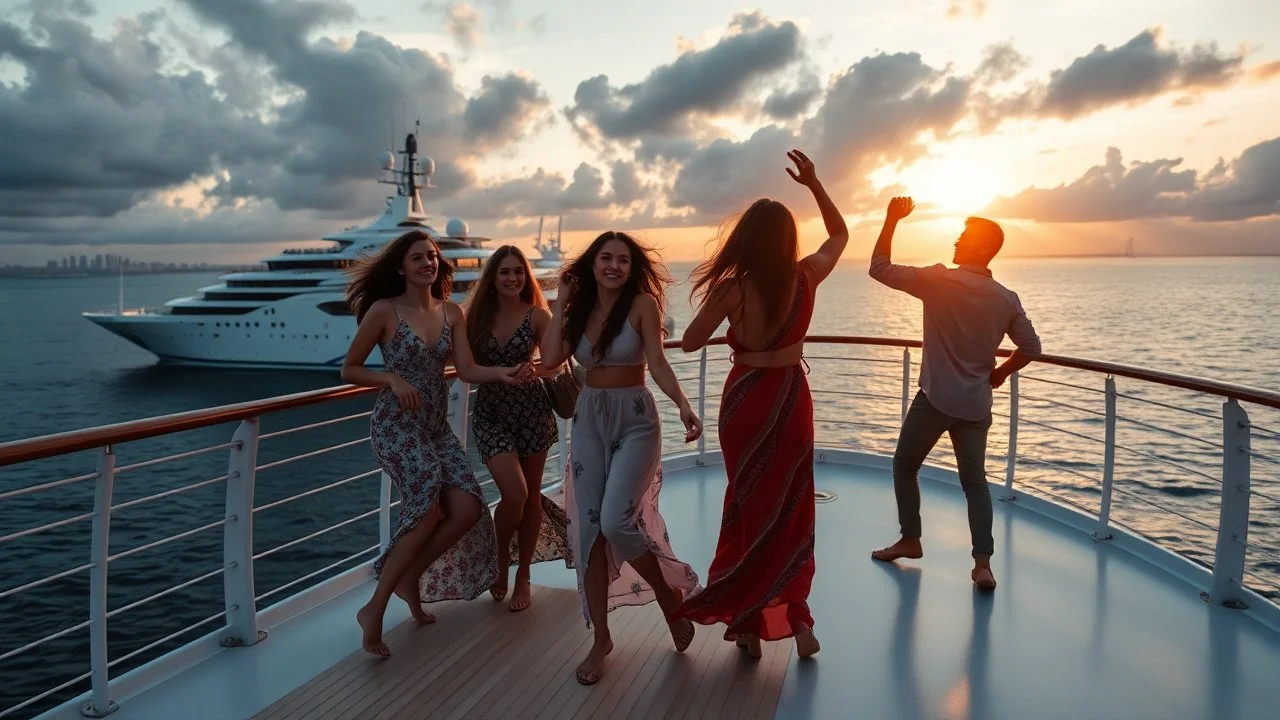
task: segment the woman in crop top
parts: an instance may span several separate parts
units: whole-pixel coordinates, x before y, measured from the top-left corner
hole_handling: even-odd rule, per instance
[[[662,319],[665,286],[671,282],[659,260],[626,233],[605,232],[563,271],[549,329],[540,344],[543,368],[557,367],[571,354],[587,371],[586,385],[579,396],[572,425],[571,456],[566,466],[565,501],[569,522],[570,548],[585,616],[596,637],[592,649],[576,670],[577,681],[590,686],[602,677],[606,657],[612,649],[606,614],[619,605],[642,605],[656,600],[668,619],[686,595],[698,590],[698,579],[692,568],[675,557],[657,504],[661,485],[661,425],[654,399],[645,384],[645,364],[658,387],[677,405],[690,443],[702,433],[702,423],[692,409],[664,353]],[[683,652],[693,639],[694,627],[688,620],[668,620],[676,650]]]
[[[798,149],[787,154],[796,167],[787,173],[813,193],[829,237],[815,253],[799,258],[796,222],[787,206],[768,198],[759,199],[745,211],[717,251],[692,273],[694,294],[702,296],[698,313],[685,332],[681,347],[688,353],[702,348],[726,318],[734,365],[725,382],[717,428],[728,479],[719,539],[706,590],[687,599],[675,616],[703,624],[725,624],[725,640],[734,641],[752,657],[761,658],[761,640],[776,641],[794,637],[799,657],[809,657],[820,650],[807,600],[814,576],[815,511],[813,469],[813,403],[802,362],[803,344],[813,312],[816,288],[833,270],[848,242],[847,224],[817,178],[814,164]]]

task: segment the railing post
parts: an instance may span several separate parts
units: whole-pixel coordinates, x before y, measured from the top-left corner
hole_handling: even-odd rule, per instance
[[[468,450],[469,408],[469,399],[470,389],[468,384],[456,378],[451,386],[448,411],[452,430],[459,440],[464,450]]]
[[[80,714],[90,717],[103,717],[117,710],[118,706],[109,697],[109,658],[107,640],[107,589],[110,522],[115,465],[115,457],[111,445],[100,448],[97,464],[97,477],[95,486],[94,513],[92,520],[90,586],[89,590],[91,677],[91,699],[82,705]]]
[[[1219,526],[1213,572],[1212,587],[1206,598],[1212,604],[1238,609],[1245,608],[1241,588],[1247,544],[1250,491],[1250,422],[1247,414],[1234,398],[1223,403],[1223,469]]]
[[[389,475],[384,471],[380,473],[379,518],[379,536],[380,546],[379,555],[386,553],[389,547],[391,534],[391,516],[390,511],[392,482]]]
[[[1003,499],[1010,500],[1014,498],[1013,484],[1015,475],[1017,456],[1018,413],[1019,381],[1019,373],[1014,371],[1009,378],[1010,408],[1009,415],[1008,440],[1006,474],[1004,486]]]
[[[708,359],[707,348],[705,346],[701,349],[699,364],[698,403],[698,416],[704,426],[704,432],[699,437],[697,443],[697,464],[702,466],[706,447],[706,434],[705,430],[706,422],[705,412],[706,404],[707,371]]]
[[[259,418],[249,418],[242,421],[233,435],[227,474],[224,537],[224,605],[226,612],[227,633],[221,643],[224,647],[241,647],[254,645],[266,638],[266,633],[258,629],[254,585],[253,537],[253,515],[259,430]]]
[[[909,346],[903,349],[902,376],[901,411],[901,419],[904,420],[908,411],[910,399],[911,375],[911,354]]]
[[[1109,527],[1109,516],[1111,511],[1116,441],[1117,404],[1115,377],[1108,375],[1105,381],[1105,407],[1104,458],[1100,508],[1097,525],[1092,537],[1097,540],[1105,540],[1113,538]]]

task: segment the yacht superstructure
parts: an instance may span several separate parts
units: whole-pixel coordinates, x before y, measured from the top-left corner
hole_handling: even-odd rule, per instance
[[[170,300],[163,309],[126,309],[122,304],[113,310],[82,313],[85,318],[155,354],[162,362],[188,365],[333,369],[340,365],[356,328],[355,318],[345,299],[346,270],[361,256],[376,252],[387,242],[416,229],[431,234],[454,267],[453,301],[461,302],[479,276],[485,261],[495,250],[484,246],[487,238],[469,236],[467,222],[457,217],[448,219],[442,232],[431,224],[418,190],[429,187],[435,164],[430,157],[419,157],[416,135],[410,132],[405,139],[403,165],[398,168],[394,153],[387,152],[383,166],[392,179],[378,181],[396,187],[383,213],[367,226],[349,228],[322,238],[330,244],[320,247],[287,249],[263,260],[266,270],[223,274],[218,284],[200,288],[198,295]],[[533,276],[552,300],[558,283],[555,269],[538,266]],[[380,352],[375,348],[369,362],[381,364]]]

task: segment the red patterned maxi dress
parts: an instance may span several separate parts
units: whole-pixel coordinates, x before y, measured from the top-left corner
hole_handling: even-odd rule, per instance
[[[719,415],[719,437],[728,478],[719,540],[705,590],[687,599],[677,614],[704,625],[725,623],[725,640],[734,640],[741,634],[755,634],[762,640],[778,640],[794,636],[793,627],[814,625],[807,601],[814,575],[815,513],[813,466],[813,404],[804,368],[800,364],[762,369],[735,364],[726,380]],[[764,348],[747,348],[738,343],[731,327],[726,339],[734,353],[780,350],[804,339],[815,305],[810,279],[800,270],[796,294],[786,320]]]

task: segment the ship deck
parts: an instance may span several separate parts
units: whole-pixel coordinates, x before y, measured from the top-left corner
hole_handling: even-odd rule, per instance
[[[1084,517],[1028,495],[996,504],[996,571],[1000,586],[990,595],[972,589],[964,499],[949,470],[928,467],[922,477],[926,557],[889,566],[871,560],[869,551],[896,538],[896,516],[887,458],[831,452],[816,467],[816,486],[838,497],[818,506],[816,577],[810,601],[823,649],[813,660],[797,660],[792,642],[766,643],[764,658],[752,662],[722,639],[723,626],[700,627],[687,654],[674,653],[658,607],[620,608],[611,615],[616,647],[601,683],[585,688],[573,679],[573,669],[591,642],[574,591],[574,574],[557,561],[534,566],[534,607],[516,615],[488,598],[435,605],[436,625],[414,627],[403,604],[393,601],[386,625],[393,657],[380,661],[362,653],[354,612],[371,594],[370,580],[269,627],[268,639],[250,648],[227,649],[132,697],[122,698],[114,719],[351,718],[904,718],[1203,718],[1216,720],[1273,718],[1280,703],[1280,631],[1269,614],[1223,608],[1204,603],[1188,562],[1124,532],[1103,543],[1091,539]],[[713,555],[725,483],[722,466],[669,469],[661,504],[676,552],[703,574]]]

